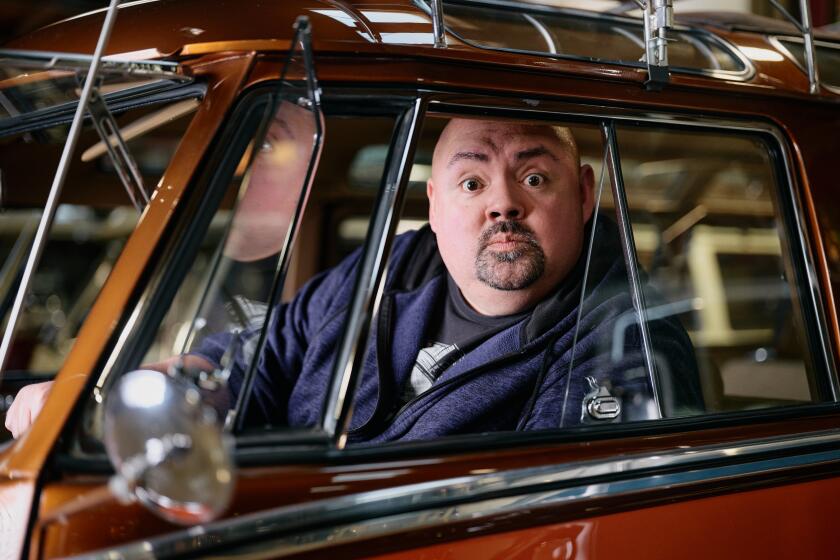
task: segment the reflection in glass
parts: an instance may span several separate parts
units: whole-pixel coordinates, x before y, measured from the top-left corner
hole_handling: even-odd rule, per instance
[[[747,137],[622,127],[618,130],[627,193],[639,257],[649,273],[652,285],[662,294],[691,336],[697,355],[708,412],[754,408],[816,400],[810,389],[814,372],[810,361],[800,301],[793,280],[790,251],[780,215],[775,174],[770,155],[764,143]]]

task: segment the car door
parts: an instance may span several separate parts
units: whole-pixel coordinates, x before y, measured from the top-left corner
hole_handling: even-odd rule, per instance
[[[371,165],[382,178],[380,192],[343,203],[356,207],[339,230],[348,239],[366,229],[348,312],[330,383],[317,399],[323,415],[305,430],[247,422],[247,410],[238,405],[228,424],[236,437],[237,487],[227,519],[184,530],[156,519],[138,506],[108,502],[71,513],[69,526],[51,521],[47,513],[101,486],[109,469],[96,439],[97,404],[92,396],[74,448],[59,455],[66,470],[49,488],[56,500],[43,506],[44,555],[83,553],[171,556],[223,552],[266,557],[337,554],[358,557],[381,555],[598,556],[622,550],[626,556],[694,556],[742,554],[746,549],[729,545],[733,532],[759,538],[768,526],[782,536],[750,547],[781,557],[805,540],[814,550],[825,545],[818,526],[799,526],[782,535],[778,519],[784,506],[804,515],[819,494],[835,492],[829,473],[836,459],[834,375],[820,293],[810,281],[814,253],[801,225],[802,211],[787,137],[759,120],[707,119],[700,123],[676,111],[654,117],[625,106],[597,112],[588,106],[546,102],[537,113],[529,99],[465,97],[449,91],[391,96],[385,112],[364,113],[370,93],[338,88],[323,90],[324,148],[320,153],[319,136],[306,133],[304,174],[295,173],[293,215],[266,271],[245,272],[222,231],[233,232],[258,170],[257,145],[271,162],[285,139],[263,142],[272,121],[288,122],[300,107],[316,132],[321,118],[311,82],[290,79],[244,98],[232,127],[227,158],[218,179],[198,233],[178,236],[171,246],[174,255],[157,272],[161,279],[149,293],[160,307],[143,329],[125,331],[127,344],[114,356],[115,372],[143,365],[158,339],[176,341],[157,357],[184,351],[209,355],[200,331],[206,327],[221,357],[249,351],[252,365],[269,335],[264,326],[302,282],[330,263],[313,264],[311,244],[323,215],[341,215],[339,193],[353,192],[350,184],[335,180],[336,162],[359,149],[342,150],[343,138],[330,145],[331,132],[341,126],[373,145],[389,144],[384,157]],[[626,407],[637,406],[636,415],[618,424],[575,407],[575,415],[590,421],[543,430],[459,435],[428,441],[345,446],[354,387],[380,299],[386,259],[402,206],[406,221],[422,217],[421,194],[411,195],[412,182],[422,185],[424,157],[447,118],[476,116],[512,118],[574,128],[585,160],[598,178],[598,219],[611,219],[620,240],[620,263],[629,273],[622,289],[633,303],[625,322],[616,321],[604,341],[606,354],[626,352],[629,327],[637,330],[632,345],[645,360],[638,373],[654,388],[650,398],[627,393]],[[673,381],[681,378],[656,343],[656,321],[676,319],[690,336],[697,359],[704,408],[681,408]],[[246,298],[224,286],[227,278],[257,277],[257,296]],[[213,316],[214,298],[234,311],[237,321],[257,317],[259,324],[231,324],[230,313]],[[784,346],[785,321],[798,333],[791,349]],[[591,237],[589,256],[604,249],[601,238]],[[187,269],[200,272],[198,284],[185,284]],[[227,224],[213,231],[213,217],[221,210]],[[175,310],[182,295],[192,300],[184,314]],[[99,529],[105,519],[120,519],[107,534]],[[334,193],[320,195],[316,187],[334,182]],[[772,378],[766,385],[741,381],[764,376]],[[754,281],[761,285],[758,298],[746,288]],[[419,135],[420,119],[431,136]],[[195,265],[204,246],[205,264]]]

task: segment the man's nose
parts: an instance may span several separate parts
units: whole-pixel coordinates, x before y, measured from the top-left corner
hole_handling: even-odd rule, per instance
[[[486,215],[491,221],[510,220],[520,219],[524,217],[525,209],[522,203],[520,194],[516,185],[511,185],[509,181],[495,188],[486,210]]]

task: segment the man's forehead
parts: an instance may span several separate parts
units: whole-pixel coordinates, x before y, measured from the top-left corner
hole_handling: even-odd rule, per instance
[[[557,132],[552,126],[506,122],[453,119],[444,130],[435,151],[436,159],[443,159],[448,166],[463,160],[484,161],[503,155],[517,159],[546,155],[556,160],[571,147],[559,137]]]

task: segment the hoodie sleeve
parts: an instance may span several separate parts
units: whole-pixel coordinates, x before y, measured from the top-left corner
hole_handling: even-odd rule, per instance
[[[320,327],[345,309],[351,293],[359,255],[358,250],[336,267],[316,275],[303,286],[291,301],[275,306],[269,316],[264,349],[259,356],[255,371],[252,392],[247,409],[247,424],[252,425],[283,425],[287,423],[287,406],[288,396],[300,372],[309,343]],[[236,333],[222,332],[209,335],[190,353],[204,358],[219,367],[223,357],[235,337],[239,338],[229,381],[229,388],[235,400],[242,388],[247,369],[256,353],[261,330],[259,326]]]

